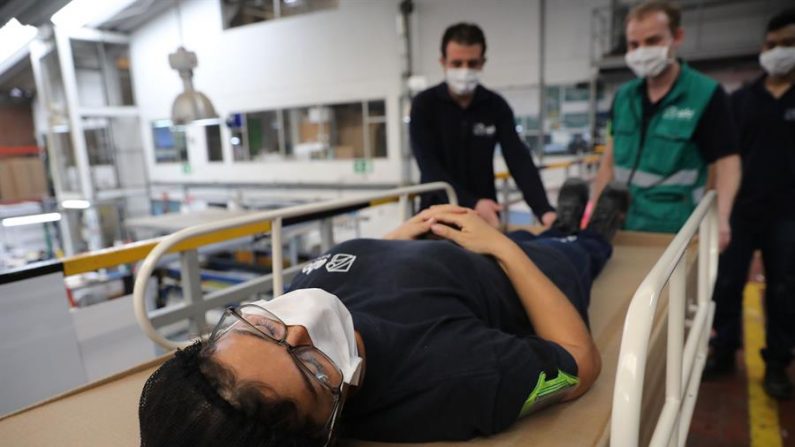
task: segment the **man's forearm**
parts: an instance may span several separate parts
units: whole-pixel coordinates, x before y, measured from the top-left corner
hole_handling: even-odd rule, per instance
[[[606,146],[606,149],[600,161],[600,165],[595,178],[591,196],[595,202],[608,183],[613,180],[613,167],[612,140],[609,140]]]
[[[519,297],[533,327],[539,336],[559,344],[568,350],[573,349],[583,352],[590,350],[592,345],[592,340],[584,322],[573,305],[551,280],[549,280],[516,244],[506,238],[506,242],[495,248],[494,255],[510,280]]]
[[[717,194],[719,216],[722,222],[728,222],[729,220],[735,197],[741,181],[741,163],[739,155],[733,155],[721,158],[716,161],[716,177],[715,182]]]
[[[493,253],[508,277],[517,293],[532,325],[537,335],[558,344],[571,354],[577,364],[579,383],[564,399],[568,400],[576,398],[589,389],[598,376],[601,369],[601,358],[586,326],[576,309],[562,292],[538,268],[516,244],[506,238],[506,242],[495,248]]]

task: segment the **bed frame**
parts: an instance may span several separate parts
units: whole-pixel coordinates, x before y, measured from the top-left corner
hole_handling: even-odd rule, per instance
[[[614,256],[594,284],[590,312],[592,334],[603,358],[603,371],[591,390],[576,401],[561,404],[518,421],[510,429],[495,436],[462,443],[437,443],[433,446],[482,446],[499,447],[537,445],[592,446],[684,445],[704,363],[714,307],[710,299],[717,268],[717,218],[714,192],[708,193],[677,235],[620,232],[616,239]],[[448,184],[436,183],[392,190],[373,195],[281,209],[184,229],[160,240],[142,263],[135,282],[134,307],[140,327],[153,341],[168,350],[187,344],[169,340],[156,329],[186,318],[204,332],[211,329],[204,320],[205,310],[244,300],[255,292],[272,289],[275,296],[302,266],[282,268],[282,227],[295,223],[328,218],[336,214],[397,201],[404,205],[413,195],[434,190],[446,190],[452,203],[456,203],[454,192]],[[143,382],[171,353],[147,363],[0,418],[0,438],[19,446],[48,445],[138,445],[137,415],[138,399]],[[197,247],[214,241],[213,234],[251,234],[252,228],[272,236],[273,274],[203,296],[199,287]],[[147,309],[146,292],[150,276],[165,254],[179,252],[186,303],[157,310]],[[406,445],[350,441],[343,445],[362,447]]]

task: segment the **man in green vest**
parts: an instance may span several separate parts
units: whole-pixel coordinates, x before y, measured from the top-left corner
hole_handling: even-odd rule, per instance
[[[627,48],[626,61],[638,78],[621,86],[614,98],[609,142],[596,178],[594,196],[598,197],[607,182],[616,181],[627,184],[633,199],[625,223],[626,230],[675,233],[679,230],[700,200],[706,188],[714,186],[718,193],[718,206],[720,221],[720,248],[724,248],[730,240],[729,216],[740,179],[740,160],[727,95],[716,81],[694,70],[675,56],[683,41],[684,32],[681,26],[681,10],[665,1],[648,1],[632,9],[627,16],[626,26]],[[710,174],[714,167],[714,180]]]

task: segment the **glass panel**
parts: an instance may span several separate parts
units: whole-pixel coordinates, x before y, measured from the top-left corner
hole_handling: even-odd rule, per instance
[[[87,107],[134,105],[129,63],[129,50],[127,45],[71,40],[78,93],[79,105]]]
[[[287,157],[293,157],[293,146],[294,136],[292,130],[292,121],[291,114],[284,110],[278,112],[281,119],[281,132],[280,137],[281,139],[280,144],[283,155]]]
[[[576,86],[571,86],[569,87],[565,87],[564,99],[568,102],[579,101],[588,101],[590,96],[590,90],[587,88],[580,88]]]
[[[108,119],[104,118],[94,118],[90,119],[84,119],[82,123],[85,135],[87,152],[89,159],[89,163],[91,166],[107,164],[113,164],[113,156],[108,133]]]
[[[222,17],[224,29],[232,28],[270,20],[276,18],[275,0],[221,0]]]
[[[108,127],[108,120],[104,118],[96,118],[92,119],[83,119],[83,125],[91,175],[94,186],[97,190],[115,189],[118,188],[118,178],[114,154],[115,150],[111,143]]]
[[[572,113],[570,114],[564,114],[563,119],[563,123],[565,127],[572,128],[578,128],[587,127],[589,123],[589,117],[587,113]]]
[[[89,249],[88,245],[84,237],[89,232],[84,232],[80,230],[86,225],[83,219],[84,210],[68,209],[61,210],[62,218],[69,221],[68,227],[70,228],[70,235],[75,253],[87,252]]]
[[[231,113],[226,121],[226,124],[229,129],[230,135],[230,145],[232,149],[233,159],[235,161],[245,161],[250,159],[246,144],[244,132],[244,120],[246,119],[244,115],[240,113]]]
[[[245,114],[249,155],[248,160],[262,160],[273,154],[279,155],[281,153],[279,141],[281,129],[278,111],[265,111]]]
[[[538,131],[540,127],[540,124],[538,116],[526,116],[524,122],[524,127],[525,131],[533,130]]]
[[[231,140],[235,161],[256,160],[266,160],[270,158],[325,159],[348,159],[363,158],[368,154],[382,157],[386,157],[386,125],[382,115],[371,117],[367,126],[369,134],[365,137],[364,103],[360,102],[294,108],[293,109],[252,112],[245,114],[232,114],[227,121],[232,135]],[[384,100],[369,102],[376,114],[385,113]],[[369,152],[364,149],[369,144],[370,148]]]
[[[292,109],[286,112],[289,116],[291,125],[290,129],[294,140],[297,142],[294,147],[294,154],[296,158],[307,159],[322,159],[329,158],[330,124],[331,109],[327,107],[316,106]]]
[[[369,123],[369,140],[371,147],[370,153],[373,158],[383,158],[387,157],[386,127],[386,123]]]
[[[49,109],[49,122],[51,126],[68,126],[68,115],[67,104],[58,57],[58,53],[54,49],[41,59],[43,73],[44,87],[49,103],[44,105],[45,110]]]
[[[119,91],[119,104],[125,106],[130,106],[135,105],[133,86],[131,75],[129,49],[129,45],[116,45],[106,44],[106,51],[109,62],[113,66],[113,71],[118,83],[117,87]]]
[[[136,188],[145,187],[146,179],[141,140],[139,130],[138,119],[134,117],[107,118],[103,117],[89,117],[82,120],[91,175],[96,189],[103,190],[121,188]]]
[[[385,117],[386,113],[385,108],[385,101],[381,100],[376,101],[368,101],[368,116],[372,118],[379,117]]]
[[[548,116],[551,115],[558,116],[560,111],[560,87],[554,86],[550,87],[547,87],[546,91],[545,102],[545,109]]]
[[[354,103],[334,105],[330,107],[331,113],[331,131],[330,140],[332,153],[330,154],[330,158],[339,159],[347,159],[362,158],[365,156],[364,145],[363,116],[362,103]]]
[[[120,188],[145,188],[147,183],[146,169],[139,120],[135,117],[121,117],[110,119],[109,133],[113,150],[113,156]]]
[[[315,11],[333,8],[337,8],[339,0],[279,0],[281,17],[286,17],[308,13]]]
[[[66,192],[80,192],[80,187],[79,176],[76,165],[70,135],[67,127],[61,126],[53,132],[52,148],[48,148],[51,157],[54,157],[59,168],[58,168],[61,185],[61,189]]]
[[[223,161],[220,125],[217,124],[205,126],[205,132],[207,149],[208,161],[213,162]]]
[[[180,126],[171,126],[171,121],[156,121],[152,123],[152,128],[154,147],[155,163],[182,162],[188,162],[186,138],[184,128]]]

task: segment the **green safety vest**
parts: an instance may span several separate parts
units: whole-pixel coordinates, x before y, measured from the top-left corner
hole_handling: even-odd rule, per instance
[[[632,200],[625,224],[626,230],[675,233],[681,228],[703,195],[708,171],[707,166],[692,138],[698,123],[718,84],[713,80],[681,63],[681,73],[644,130],[642,103],[646,90],[642,79],[636,79],[627,83],[620,88],[615,97],[612,124],[614,164],[614,180],[628,184]]]

